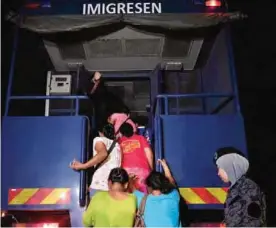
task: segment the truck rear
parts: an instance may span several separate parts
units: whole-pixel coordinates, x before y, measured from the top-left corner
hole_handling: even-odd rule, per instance
[[[39,35],[43,45],[34,47],[34,42],[20,42],[20,36],[15,38],[15,48],[19,39],[18,48],[14,50],[7,95],[6,112],[3,119],[2,150],[2,190],[1,194],[3,217],[11,216],[17,225],[38,226],[82,226],[81,215],[87,205],[87,186],[91,177],[86,171],[74,172],[68,166],[74,157],[83,162],[91,157],[91,143],[94,136],[93,129],[97,120],[93,117],[93,109],[87,97],[78,93],[83,66],[90,72],[101,71],[109,89],[120,95],[131,110],[131,116],[139,121],[141,129],[147,128],[147,135],[152,144],[156,158],[164,158],[168,161],[179,187],[183,202],[182,206],[184,225],[188,216],[192,226],[211,224],[221,221],[221,215],[228,188],[219,180],[212,158],[217,148],[224,146],[235,146],[246,153],[246,147],[243,120],[240,111],[229,28],[223,23],[239,17],[239,14],[227,12],[226,3],[218,0],[206,1],[181,1],[175,0],[174,5],[168,1],[140,4],[135,2],[121,3],[72,1],[66,5],[61,1],[56,0],[50,3],[40,2],[29,2],[23,11],[27,18],[18,21],[18,25]],[[23,74],[25,65],[20,64],[21,58],[26,58],[25,63],[29,63],[29,72],[33,72],[35,66],[39,64],[45,68],[37,73]],[[48,53],[44,60],[35,57],[34,53],[40,46]],[[40,91],[33,81],[42,84],[43,88]],[[30,79],[29,86],[22,87],[22,83]],[[45,59],[50,56],[49,66]]]

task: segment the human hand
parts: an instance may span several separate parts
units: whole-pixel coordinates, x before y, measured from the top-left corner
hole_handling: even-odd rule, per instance
[[[70,164],[70,168],[74,169],[75,170],[79,170],[84,169],[84,164],[74,159],[72,163]]]
[[[129,174],[129,179],[132,181],[134,181],[138,178],[137,175],[136,175],[132,173]]]
[[[100,80],[101,76],[102,76],[100,72],[95,72],[95,73],[92,80],[93,80],[94,83],[98,82]]]
[[[157,162],[158,163],[162,165],[163,169],[168,168],[168,165],[165,159],[158,159]]]
[[[132,192],[135,190],[135,184],[138,179],[138,176],[134,174],[130,173],[129,176],[129,182],[128,189],[131,193]]]

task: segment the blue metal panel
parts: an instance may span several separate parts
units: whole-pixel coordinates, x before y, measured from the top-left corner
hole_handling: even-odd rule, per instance
[[[187,115],[185,116],[161,116],[162,120],[164,149],[164,156],[170,165],[179,187],[220,187],[224,186],[221,181],[217,176],[217,171],[212,159],[217,148],[224,146],[234,146],[246,152],[245,138],[242,115]]]
[[[232,44],[226,41],[228,41],[229,36],[223,28],[217,36],[207,61],[205,65],[201,70],[203,87],[204,92],[209,93],[232,93],[235,97],[235,93],[232,88],[232,82],[235,83],[232,79],[231,74],[231,67],[229,58],[230,56],[230,49],[227,47]],[[207,113],[211,113],[219,104],[223,103],[227,98],[220,97],[220,98],[211,97],[205,99],[206,105]],[[227,114],[231,114],[235,112],[234,102],[230,102],[220,113]]]
[[[1,194],[2,204],[2,209],[21,209],[25,208],[40,209],[58,209],[65,208],[65,206],[8,206],[8,188],[71,188],[71,204],[68,209],[78,206],[80,183],[80,174],[71,170],[68,165],[74,158],[81,159],[81,154],[86,152],[86,124],[88,124],[87,118],[83,117],[67,116],[69,117],[5,117],[3,121],[2,148],[2,163],[1,167],[2,173],[2,190]]]

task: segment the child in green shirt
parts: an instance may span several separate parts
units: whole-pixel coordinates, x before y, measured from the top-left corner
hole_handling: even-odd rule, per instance
[[[92,226],[97,227],[132,227],[133,225],[136,212],[136,198],[134,195],[127,193],[129,178],[127,173],[124,169],[120,168],[116,168],[111,170],[108,180],[109,182],[109,191],[99,191],[93,196],[87,209],[83,215],[83,223],[87,228]]]

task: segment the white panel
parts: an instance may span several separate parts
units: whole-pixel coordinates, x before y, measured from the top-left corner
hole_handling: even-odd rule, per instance
[[[51,75],[51,71],[49,71],[47,72],[47,76],[46,91],[46,96],[49,96],[50,95],[50,91]],[[45,116],[49,116],[49,114],[50,100],[48,99],[46,99],[45,104]]]
[[[50,93],[51,95],[55,94],[62,95],[70,95],[71,91],[72,76],[70,75],[52,75],[50,86]]]

